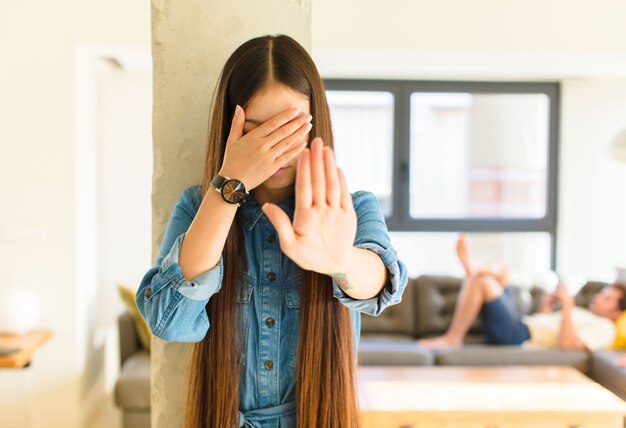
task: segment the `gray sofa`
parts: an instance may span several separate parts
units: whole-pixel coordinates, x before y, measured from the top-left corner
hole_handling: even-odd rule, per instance
[[[626,400],[626,369],[615,365],[614,361],[626,351],[603,351],[593,352],[550,349],[525,349],[515,346],[484,345],[480,319],[471,327],[464,346],[459,349],[430,351],[418,346],[414,340],[444,333],[449,326],[462,282],[460,278],[441,276],[422,276],[409,281],[401,303],[387,308],[379,317],[363,315],[359,351],[359,364],[364,365],[418,365],[473,366],[540,365],[567,365],[575,367]],[[526,290],[512,285],[517,309],[524,313],[532,313],[536,308],[542,293],[540,289]],[[575,297],[577,305],[587,307],[591,298],[606,283],[588,282]]]
[[[618,367],[613,362],[623,354],[618,351],[603,351],[592,353],[577,351],[524,349],[512,346],[491,346],[482,344],[481,324],[479,319],[471,328],[464,347],[456,350],[429,351],[417,345],[414,339],[443,333],[449,325],[462,282],[460,278],[441,276],[422,276],[409,281],[401,303],[387,308],[379,317],[363,315],[358,357],[360,365],[470,365],[491,366],[514,365],[568,365],[576,368],[626,400],[626,369]],[[131,316],[125,313],[119,316],[121,373],[115,388],[115,402],[123,413],[124,428],[150,427],[150,355],[139,342]],[[529,290],[513,287],[517,309],[527,314],[535,310],[541,293],[538,289]],[[576,297],[576,304],[587,307],[591,296],[606,284],[597,282],[588,282]]]
[[[114,395],[115,404],[122,412],[123,428],[150,428],[150,352],[144,348],[140,341],[134,324],[134,320],[128,312],[124,312],[118,318],[120,354],[120,361],[121,367],[120,374],[115,386]]]

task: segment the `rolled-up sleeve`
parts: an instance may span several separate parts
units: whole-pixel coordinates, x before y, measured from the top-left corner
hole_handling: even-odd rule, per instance
[[[175,206],[167,226],[154,267],[149,270],[142,279],[136,295],[136,302],[140,312],[146,321],[153,335],[165,341],[178,342],[198,342],[204,338],[209,328],[209,321],[206,306],[210,298],[220,290],[223,276],[223,258],[215,266],[190,280],[186,279],[179,264],[180,250],[187,231],[197,211],[199,193],[199,186],[194,186],[182,192]]]
[[[371,192],[360,191],[355,192],[352,196],[357,218],[357,231],[354,246],[358,248],[370,250],[379,256],[388,272],[388,278],[386,283],[379,294],[369,299],[360,300],[352,298],[341,289],[335,280],[333,280],[333,294],[343,304],[353,310],[371,315],[377,316],[388,306],[401,302],[402,294],[408,282],[408,277],[406,267],[398,258],[395,249],[392,247],[384,217],[376,198]]]

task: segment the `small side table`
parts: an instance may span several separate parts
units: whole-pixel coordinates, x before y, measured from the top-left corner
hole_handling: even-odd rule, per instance
[[[0,334],[0,348],[18,348],[16,352],[5,355],[0,355],[0,368],[22,368],[29,365],[33,354],[46,342],[51,338],[52,332],[48,330],[40,330],[21,335]]]

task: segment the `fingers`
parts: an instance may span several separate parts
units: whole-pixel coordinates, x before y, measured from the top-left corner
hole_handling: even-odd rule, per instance
[[[228,142],[229,143],[239,140],[242,136],[244,127],[245,119],[245,113],[242,107],[237,104],[231,125],[231,128],[229,133]]]
[[[298,144],[297,144],[278,157],[275,161],[276,167],[281,167],[289,162],[305,149],[307,144],[305,141],[302,141]]]
[[[273,155],[276,156],[276,161],[279,166],[282,166],[284,163],[279,162],[279,160],[283,154],[299,144],[304,142],[306,146],[307,135],[312,128],[312,124],[308,123],[305,123],[295,132],[277,144],[270,150]]]
[[[323,155],[326,189],[326,201],[330,206],[335,207],[340,206],[341,189],[336,165],[333,152],[330,147],[323,147]]]
[[[311,170],[312,201],[313,205],[319,205],[321,206],[326,204],[326,184],[324,168],[323,151],[323,143],[321,138],[315,138],[311,144],[311,152],[310,156],[311,160],[310,164]]]
[[[290,248],[295,240],[295,232],[288,216],[279,206],[269,203],[265,203],[261,208],[270,221],[278,233],[281,249]]]
[[[296,207],[309,207],[313,205],[328,205],[332,207],[340,206],[344,209],[354,210],[351,194],[348,189],[346,180],[342,170],[336,166],[332,149],[324,147],[321,138],[314,138],[310,150],[304,150],[299,158],[296,179]]]
[[[260,125],[252,131],[259,137],[265,137],[271,134],[286,123],[290,121],[297,116],[301,111],[297,108],[292,108],[282,112],[265,122]]]
[[[340,199],[341,203],[341,207],[345,210],[354,210],[354,206],[351,193],[349,191],[343,170],[337,167],[340,184],[341,190],[341,195]]]
[[[296,189],[295,193],[296,201],[296,207],[301,208],[309,208],[312,204],[312,191],[311,182],[310,159],[310,150],[305,149],[298,160],[296,179]]]
[[[313,119],[311,115],[301,115],[282,126],[266,137],[266,143],[271,147],[281,144],[286,139],[287,139],[295,133],[304,131],[305,136],[312,128],[312,124],[309,122]]]

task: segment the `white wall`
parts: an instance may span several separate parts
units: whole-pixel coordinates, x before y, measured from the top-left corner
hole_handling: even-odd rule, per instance
[[[51,329],[55,335],[36,355],[31,367],[25,371],[0,370],[0,426],[79,427],[90,411],[84,405],[89,387],[83,373],[87,361],[88,333],[78,321],[83,318],[85,293],[80,292],[83,285],[76,280],[76,239],[75,194],[77,186],[74,164],[77,141],[75,135],[76,99],[82,94],[75,94],[75,49],[80,45],[138,46],[150,51],[150,4],[142,1],[107,2],[62,0],[57,2],[4,2],[0,16],[0,50],[2,54],[0,73],[0,195],[2,202],[0,213],[0,273],[0,287],[18,282],[35,290],[42,303],[41,327]]]
[[[557,270],[567,274],[581,273],[590,278],[612,280],[614,265],[626,265],[626,193],[626,164],[618,164],[606,157],[606,147],[613,135],[626,126],[626,28],[622,23],[626,12],[626,3],[615,0],[601,0],[593,3],[558,0],[516,2],[493,0],[414,1],[392,0],[382,5],[372,0],[317,0],[313,6],[313,56],[324,77],[477,80],[539,80],[562,81],[562,100],[558,243]],[[461,270],[453,255],[454,236],[448,234],[435,241],[430,234],[418,236],[405,233],[393,233],[392,238],[401,258],[406,261],[412,275],[427,272],[460,274]],[[503,245],[497,250],[517,271],[516,276],[523,276],[526,268],[541,269],[546,266],[529,256],[527,260],[509,256],[529,248],[524,242],[514,243]],[[475,247],[482,246],[477,238]]]
[[[106,345],[113,350],[113,358],[101,358],[107,367],[93,367],[103,375],[105,390],[110,391],[119,371],[119,351],[117,330],[117,317],[124,308],[117,289],[120,284],[132,289],[137,288],[147,268],[152,266],[151,253],[151,223],[152,143],[151,126],[152,104],[152,79],[151,70],[128,70],[115,67],[98,74],[97,109],[98,154],[97,158],[98,194],[97,214],[98,220],[98,238],[97,251],[98,263],[96,303],[92,309],[94,316],[94,335],[96,339],[100,337],[113,338]]]
[[[414,78],[485,78],[498,79],[514,77],[527,78],[579,77],[592,74],[623,76],[626,69],[626,40],[624,33],[623,18],[626,14],[626,3],[619,0],[601,0],[594,2],[558,0],[505,1],[493,0],[443,0],[389,0],[383,4],[370,0],[316,0],[313,5],[313,51],[316,61],[326,76],[376,76]]]
[[[581,52],[626,51],[623,20],[626,10],[626,4],[620,0],[601,0],[591,3],[585,1],[551,0],[510,1],[490,0],[449,0],[445,1],[429,0],[387,0],[384,4],[371,0],[318,0],[313,3],[313,49],[360,50],[364,49],[383,50],[421,50],[433,52],[489,51],[516,52]]]
[[[626,79],[582,79],[563,81],[562,131],[560,184],[560,209],[558,263],[563,271],[582,274],[588,277],[609,280],[613,279],[615,266],[626,267],[626,163],[621,163],[606,156],[607,143],[626,127]]]

